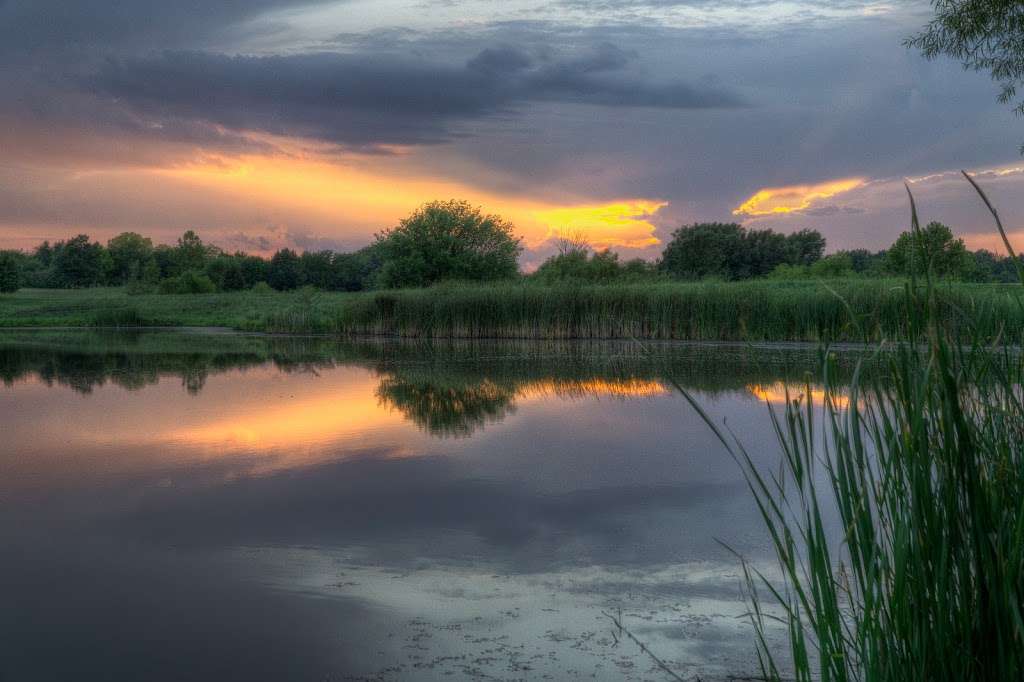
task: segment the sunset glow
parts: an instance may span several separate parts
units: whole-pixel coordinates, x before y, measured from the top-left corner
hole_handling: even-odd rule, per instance
[[[627,200],[606,204],[575,206],[546,209],[535,212],[536,219],[547,227],[547,237],[580,234],[585,235],[590,245],[597,249],[615,247],[641,248],[658,244],[660,240],[654,235],[655,227],[647,219],[668,203],[645,200]]]
[[[225,195],[226,200],[246,202],[266,208],[269,212],[301,216],[317,224],[335,224],[348,230],[360,229],[367,241],[376,232],[391,227],[423,203],[440,198],[462,198],[512,220],[526,247],[535,248],[549,239],[567,233],[582,234],[594,248],[622,247],[641,248],[660,243],[649,217],[667,203],[648,199],[625,199],[607,203],[553,204],[512,195],[504,196],[451,180],[415,175],[403,175],[377,170],[357,157],[344,161],[308,156],[249,156],[237,158],[210,156],[189,164],[153,170],[156,175],[190,184],[200,189]]]
[[[825,182],[811,185],[800,185],[761,189],[732,211],[735,216],[761,216],[790,213],[811,208],[815,202],[833,197],[860,187],[866,183],[865,178],[852,178]]]

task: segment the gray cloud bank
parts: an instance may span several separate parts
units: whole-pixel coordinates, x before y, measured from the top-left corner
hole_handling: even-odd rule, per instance
[[[555,0],[545,14],[446,26],[426,26],[429,7],[391,13],[405,24],[349,31],[332,24],[321,36],[305,35],[284,16],[333,0],[136,0],[0,0],[0,145],[11,168],[0,191],[0,215],[24,225],[69,223],[86,195],[43,193],[41,188],[71,186],[49,181],[38,169],[70,160],[96,166],[166,165],[204,151],[273,152],[272,143],[247,135],[252,131],[317,139],[340,148],[379,152],[395,144],[430,148],[402,158],[410,172],[458,179],[483,190],[549,199],[651,197],[672,203],[656,217],[662,237],[682,221],[729,219],[731,210],[760,187],[810,183],[850,176],[889,178],[1013,162],[1023,133],[984,74],[964,73],[954,62],[925,62],[899,43],[923,22],[920,13],[898,11],[765,28],[766,3],[750,0],[605,0],[597,4]],[[902,215],[880,214],[867,203],[848,208],[841,199],[794,215],[789,226],[822,228],[834,246],[885,245],[902,224]],[[717,24],[704,28],[677,28],[658,21],[658,10],[669,6],[748,13],[757,29]],[[213,225],[224,216],[196,200],[178,213]],[[585,25],[549,9],[569,5],[594,17]],[[807,17],[841,5],[807,0]],[[115,206],[121,222],[145,210]],[[851,0],[840,6],[852,11],[870,4]],[[182,223],[163,215],[159,224]]]
[[[211,122],[230,128],[310,137],[361,148],[384,144],[422,144],[451,140],[459,121],[490,116],[530,102],[565,102],[617,107],[642,107],[685,109],[739,106],[740,98],[719,88],[677,82],[655,83],[634,77],[628,70],[632,55],[607,42],[572,57],[540,60],[513,46],[486,48],[461,67],[426,63],[380,55],[327,53],[274,56],[230,56],[205,52],[167,52],[154,56],[108,61],[87,84],[90,89],[154,118],[168,117]]]

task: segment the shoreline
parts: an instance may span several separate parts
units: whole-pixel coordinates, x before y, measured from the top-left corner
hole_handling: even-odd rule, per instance
[[[242,292],[188,295],[129,294],[122,289],[26,290],[0,297],[0,329],[111,329],[200,330],[204,333],[235,333],[395,339],[591,340],[713,342],[749,344],[863,344],[905,337],[918,302],[906,295],[906,283],[894,280],[845,280],[795,283],[757,280],[741,282],[686,282],[650,285],[586,285],[541,286],[519,283],[438,286],[433,288],[347,293],[302,290],[270,293]],[[966,338],[987,341],[1001,337],[1013,343],[1024,343],[1024,287],[943,282],[935,288],[940,324]]]

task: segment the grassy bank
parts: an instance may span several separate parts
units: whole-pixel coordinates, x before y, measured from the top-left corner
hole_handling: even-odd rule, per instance
[[[434,338],[612,339],[617,338],[775,341],[866,340],[903,335],[911,311],[900,280],[839,280],[827,283],[755,281],[732,283],[705,282],[591,286],[541,286],[533,284],[464,285],[354,294],[309,292],[265,293],[246,292],[198,295],[130,295],[119,289],[58,290],[27,290],[0,298],[0,326],[221,326],[244,330],[295,333],[324,333]],[[938,311],[943,326],[955,332],[968,318],[991,339],[999,335],[1020,342],[1024,327],[1019,288],[998,285],[944,284],[937,289]]]

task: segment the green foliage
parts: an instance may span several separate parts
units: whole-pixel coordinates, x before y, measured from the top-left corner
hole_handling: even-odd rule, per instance
[[[517,259],[522,249],[518,238],[514,237],[512,224],[496,215],[486,215],[466,201],[452,200],[425,204],[393,229],[378,235],[377,246],[384,262],[380,275],[380,285],[387,288],[425,286],[447,279],[484,281],[511,278],[518,273]]]
[[[855,249],[851,250],[836,252],[847,255],[850,258],[851,266],[854,273],[875,276],[883,276],[885,268],[886,251],[873,252],[866,249]]]
[[[576,283],[554,286],[526,283],[441,287],[370,293],[342,300],[333,313],[337,319],[336,330],[343,333],[434,338],[482,338],[589,339],[612,338],[772,341],[866,340],[897,334],[906,326],[909,313],[898,280],[837,280],[826,287],[816,282],[780,282],[753,280],[742,282],[653,283],[580,286]],[[937,293],[943,325],[956,330],[965,310],[985,316],[992,339],[1001,332],[1024,340],[1024,312],[1021,293],[990,285],[945,286]]]
[[[182,273],[190,271],[200,272],[204,270],[209,253],[208,248],[194,231],[188,230],[178,239],[173,258],[173,263],[177,273]]]
[[[129,231],[112,238],[105,247],[81,235],[65,242],[42,243],[30,254],[16,253],[20,286],[31,288],[80,288],[122,284],[130,294],[141,295],[159,290],[167,292],[209,292],[208,279],[218,292],[244,291],[263,281],[281,292],[308,285],[324,291],[356,292],[382,288],[421,287],[443,282],[476,282],[516,278],[521,247],[510,223],[461,201],[427,203],[393,230],[380,234],[374,243],[352,253],[279,251],[270,259],[238,252],[230,254],[203,242],[194,231],[186,231],[174,246],[152,244],[150,239]],[[815,230],[803,230],[786,236],[769,230],[749,230],[737,224],[705,223],[677,229],[656,266],[639,258],[624,262],[608,249],[592,253],[582,235],[559,240],[559,252],[526,279],[536,283],[616,284],[655,283],[672,279],[743,280],[766,276],[779,280],[832,279],[861,275],[878,278],[894,274],[908,276],[910,264],[931,258],[935,276],[978,282],[1009,282],[1016,270],[1015,260],[982,251],[972,254],[946,228],[929,225],[919,238],[904,234],[890,252],[846,251],[823,258],[825,239]],[[911,258],[919,241],[927,256]]]
[[[330,251],[307,252],[300,255],[298,267],[301,274],[299,279],[302,285],[309,285],[324,290],[335,289],[333,260],[335,255]]]
[[[213,281],[203,273],[189,270],[175,277],[162,280],[159,285],[159,294],[204,294],[214,293],[217,288]]]
[[[745,230],[739,224],[704,223],[681,227],[675,231],[663,252],[660,267],[673,276],[682,279],[700,279],[711,276],[731,279],[740,266]]]
[[[848,253],[839,252],[817,260],[810,265],[798,265],[782,264],[776,267],[769,276],[774,279],[837,279],[855,276],[852,259]]]
[[[550,283],[572,280],[583,282],[607,282],[617,279],[621,270],[618,260],[618,255],[607,249],[591,253],[584,249],[573,249],[551,257],[539,266],[533,277],[541,282]]]
[[[299,256],[293,251],[289,249],[281,249],[274,254],[270,261],[267,274],[267,282],[275,289],[279,291],[287,291],[295,289],[301,284],[301,262]]]
[[[159,267],[154,258],[150,258],[143,263],[141,270],[136,274],[131,274],[129,280],[125,286],[127,292],[134,295],[153,293],[157,291],[160,280],[160,276]]]
[[[52,279],[54,285],[66,288],[83,288],[101,285],[105,269],[106,252],[101,244],[89,241],[88,235],[79,235],[65,242],[59,242],[53,247],[52,266],[53,270]]]
[[[343,291],[358,291],[374,288],[383,263],[381,249],[375,244],[351,253],[335,253],[332,262],[332,289]]]
[[[442,338],[600,339],[619,338],[755,341],[816,341],[824,339],[851,341],[893,336],[906,326],[908,313],[900,293],[903,282],[896,280],[834,280],[826,287],[816,281],[658,282],[580,286],[577,282],[555,287],[529,283],[455,285],[416,290],[320,294],[314,303],[316,324],[307,330],[292,324],[287,330],[270,324],[272,315],[293,305],[300,292],[276,292],[263,282],[248,291],[190,296],[129,294],[125,289],[51,290],[23,290],[0,301],[0,326],[72,326],[90,323],[91,315],[101,309],[130,307],[167,325],[228,327],[264,331],[329,331],[346,334]],[[966,312],[984,321],[983,333],[1024,341],[1024,297],[1014,289],[990,284],[949,284],[938,287],[939,311],[945,327],[958,329]]]
[[[47,239],[38,246],[33,253],[34,258],[45,268],[49,268],[52,264],[54,250]]]
[[[923,287],[907,283],[902,291],[907,322],[890,341],[884,369],[865,376],[858,373],[848,391],[836,382],[826,347],[822,356],[823,402],[816,406],[809,385],[802,396],[790,396],[783,414],[771,413],[783,452],[781,466],[761,471],[751,456],[689,399],[743,469],[777,556],[781,581],[745,564],[759,657],[766,680],[915,682],[921,680],[981,682],[1024,679],[1024,434],[1024,361],[1018,340],[994,335],[991,311],[963,309],[957,327],[948,325],[941,293],[927,269]],[[767,640],[767,626],[780,615],[787,629],[792,674],[782,666],[778,648]],[[782,613],[771,613],[763,602],[769,594]],[[922,236],[912,202],[912,235]],[[838,532],[833,532],[831,519],[838,518]]]
[[[209,261],[206,267],[205,273],[216,286],[218,291],[239,291],[246,288],[246,281],[240,257],[220,254]]]
[[[101,327],[124,328],[151,326],[153,323],[140,314],[137,309],[127,307],[125,308],[114,308],[98,310],[93,316],[89,326]]]
[[[20,288],[21,280],[21,274],[19,264],[19,259],[16,253],[8,251],[0,251],[0,293],[14,293]]]
[[[955,237],[949,227],[937,222],[931,222],[924,228],[915,232],[911,231],[904,231],[887,253],[886,264],[891,272],[909,277],[913,275],[922,276],[929,272],[934,276],[963,279],[974,269],[972,259],[962,240]]]
[[[826,239],[817,230],[803,229],[786,236],[787,262],[800,266],[810,266],[822,259],[826,246]]]
[[[825,240],[817,231],[805,230],[786,236],[769,230],[749,230],[735,223],[703,223],[682,227],[675,231],[663,253],[660,265],[661,269],[677,278],[686,279],[722,278],[728,280],[736,280],[767,275],[781,265],[803,266],[812,264],[821,257],[825,247]]]
[[[988,282],[1011,283],[1017,281],[1017,271],[1011,257],[1001,256],[986,250],[980,250],[972,253],[973,264],[966,278],[970,281],[979,282]]]
[[[620,282],[655,281],[660,277],[655,267],[641,259],[635,259],[622,263],[619,259],[619,255],[607,249],[591,253],[585,246],[573,246],[545,260],[529,278],[547,284],[556,284],[562,282],[574,282],[596,284]]]
[[[110,267],[107,277],[107,281],[112,284],[123,284],[142,278],[142,272],[146,265],[152,261],[153,245],[150,239],[133,232],[125,232],[114,237],[108,241],[107,248],[110,258]]]
[[[999,101],[1010,104],[1017,97],[1017,90],[1024,78],[1024,6],[1017,0],[932,0],[936,15],[922,32],[906,41],[907,45],[919,49],[929,60],[945,55],[960,61],[964,68],[979,71],[987,71],[1000,87]],[[1013,111],[1019,115],[1024,115],[1024,101],[1020,101]]]

